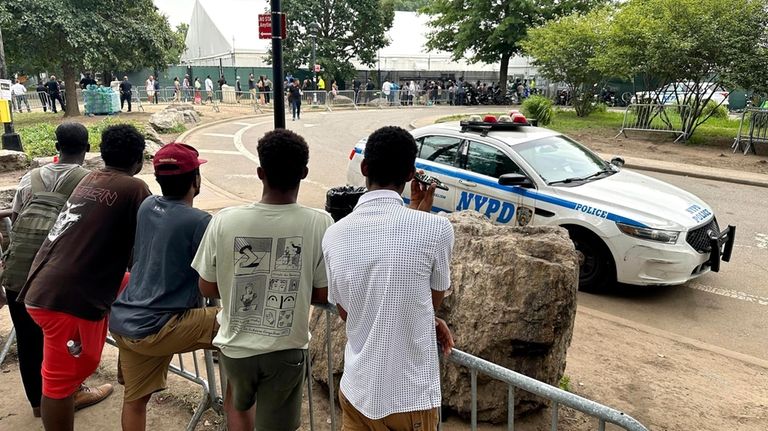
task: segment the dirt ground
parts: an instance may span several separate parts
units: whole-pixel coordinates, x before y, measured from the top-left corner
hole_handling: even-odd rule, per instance
[[[636,328],[618,318],[608,318],[598,312],[581,308],[577,314],[573,340],[568,355],[566,374],[570,379],[570,391],[625,412],[641,422],[650,430],[671,431],[721,431],[725,430],[762,431],[768,429],[768,368],[722,355],[643,328]],[[148,429],[180,430],[185,428],[201,393],[199,388],[176,376],[170,376],[169,390],[154,396],[149,408]],[[106,402],[76,413],[76,429],[85,431],[118,430],[123,389],[115,382],[116,348],[105,346],[101,367],[89,383],[111,382],[115,385],[115,392]],[[43,430],[40,421],[32,417],[21,386],[15,354],[13,352],[0,369],[0,385],[4,396],[0,398],[0,430]],[[559,430],[587,431],[597,429],[596,421],[566,408],[561,408]],[[315,429],[330,430],[330,417],[326,392],[314,385]],[[516,428],[525,431],[542,431],[547,429],[550,412],[544,411],[536,417],[516,421]],[[212,411],[207,411],[197,430],[221,430],[221,418]],[[452,415],[444,425],[446,431],[456,431],[470,428],[467,420]],[[4,340],[11,328],[7,312],[0,311],[0,338]],[[506,428],[506,424],[480,424],[479,430],[498,431]],[[302,430],[309,430],[309,412],[305,394]],[[609,430],[620,429],[608,425]]]

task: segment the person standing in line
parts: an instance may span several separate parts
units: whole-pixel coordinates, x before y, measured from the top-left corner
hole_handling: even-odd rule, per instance
[[[123,109],[124,101],[128,103],[128,112],[132,112],[132,85],[129,81],[127,76],[124,76],[123,81],[119,84],[119,88],[121,103],[121,110]]]
[[[97,81],[91,77],[91,73],[87,72],[86,72],[83,78],[80,80],[79,85],[81,89],[87,89],[88,86],[93,85],[97,85]]]
[[[17,80],[11,87],[11,90],[13,99],[15,99],[17,108],[19,113],[22,113],[22,104],[26,105],[27,112],[31,112],[31,111],[27,97],[27,91],[26,87]]]
[[[327,303],[327,279],[321,246],[322,238],[332,221],[328,213],[299,205],[297,201],[301,180],[308,175],[309,148],[304,139],[290,130],[279,129],[266,133],[259,141],[257,149],[260,165],[256,171],[264,186],[260,203],[225,209],[214,216],[206,231],[192,265],[200,275],[200,289],[206,297],[222,298],[222,309],[218,317],[221,325],[213,343],[221,349],[220,359],[228,381],[226,398],[231,398],[236,413],[226,418],[230,431],[273,430],[294,431],[300,426],[303,385],[306,375],[310,304]]]
[[[267,105],[270,104],[270,100],[272,88],[272,82],[269,78],[269,77],[265,76],[264,86],[265,96],[265,102]]]
[[[391,104],[391,95],[392,93],[391,88],[391,84],[388,79],[385,79],[385,80],[382,86],[382,92],[384,96],[387,100],[388,104]]]
[[[56,101],[58,101],[62,110],[66,108],[63,100],[61,96],[61,88],[55,76],[51,75],[50,79],[46,85],[46,86],[51,104],[52,111],[54,114],[57,113],[56,105]]]
[[[141,170],[144,159],[145,137],[133,125],[108,126],[102,134],[100,151],[106,167],[86,175],[71,195],[35,258],[27,280],[18,297],[26,303],[27,311],[43,332],[42,392],[41,413],[45,431],[72,431],[74,427],[74,395],[82,384],[98,367],[107,332],[107,316],[130,263],[136,227],[136,217],[139,206],[150,193],[145,182],[133,177]]]
[[[367,81],[365,89],[366,90],[365,101],[366,104],[371,100],[373,92],[375,88],[375,86],[371,78],[367,78]]]
[[[39,99],[44,112],[47,112],[50,104],[46,86],[42,81],[39,81],[36,90]]]
[[[199,152],[187,144],[171,143],[162,147],[153,158],[155,177],[162,190],[162,196],[151,196],[144,200],[138,211],[136,233],[133,255],[134,259],[128,284],[112,306],[109,321],[109,328],[119,348],[119,364],[125,387],[121,421],[123,431],[143,431],[146,427],[147,405],[153,393],[165,389],[169,365],[175,354],[202,349],[214,349],[212,342],[218,328],[216,307],[205,307],[198,286],[199,274],[190,266],[211,217],[208,213],[193,207],[194,199],[200,192],[201,182],[199,166],[206,161],[199,158]],[[225,399],[225,409],[231,411],[231,399]]]
[[[199,77],[195,77],[194,84],[195,92],[194,99],[194,103],[202,104],[202,94],[201,90],[202,86],[199,80]]]
[[[264,77],[265,76],[261,75],[258,80],[257,85],[259,96],[259,103],[260,105],[264,105],[265,101],[265,82]]]
[[[31,264],[38,249],[29,247],[40,246],[39,237],[35,241],[34,232],[25,229],[12,235],[9,249],[14,251],[14,256],[6,258],[6,270],[3,274],[2,283],[6,290],[10,315],[17,333],[16,344],[22,383],[34,417],[41,417],[42,378],[41,371],[43,359],[43,334],[39,326],[35,323],[22,302],[17,302],[18,296],[28,275]],[[88,171],[80,167],[90,147],[88,140],[88,131],[82,124],[71,122],[64,122],[55,129],[56,148],[59,153],[59,162],[48,164],[27,173],[22,177],[13,200],[11,222],[20,226],[26,225],[25,218],[32,222],[34,218],[40,219],[39,209],[30,208],[30,213],[25,211],[38,193],[56,192],[67,198]],[[96,388],[82,387],[74,394],[74,408],[78,410],[97,403],[106,398],[112,392],[112,385],[106,384]]]
[[[213,82],[210,76],[211,75],[207,75],[205,82],[206,100],[212,103],[213,103],[213,93],[214,91]]]
[[[159,81],[160,80],[156,78],[154,81],[154,103],[157,104],[159,103],[159,96],[161,92],[161,85]],[[164,102],[168,99],[164,96],[163,98]]]
[[[188,74],[185,74],[185,76],[182,82],[182,88],[184,96],[184,103],[189,103],[190,99],[192,99],[191,94],[191,88],[190,79]]]
[[[292,121],[299,119],[300,121],[300,113],[303,93],[299,86],[299,79],[292,79],[292,83],[288,88],[288,101],[291,106],[292,117]]]
[[[147,103],[152,104],[155,97],[155,83],[154,76],[150,75],[146,81],[145,84],[145,89],[147,93]]]
[[[240,103],[241,93],[241,87],[240,76],[236,76],[236,80],[235,87],[236,97],[237,103]]]
[[[181,100],[181,85],[179,80],[178,77],[174,77],[174,101],[176,102],[180,102]]]
[[[248,83],[248,87],[251,99],[251,101],[255,101],[256,99],[256,86],[254,77],[253,73],[249,73]]]
[[[439,341],[444,354],[449,354],[454,343],[446,323],[434,315],[450,285],[450,264],[454,239],[453,227],[447,218],[429,213],[434,198],[435,184],[425,187],[414,180],[417,145],[410,132],[398,127],[384,127],[371,134],[367,141],[361,168],[369,191],[360,198],[352,213],[329,228],[323,240],[323,249],[329,285],[328,301],[337,306],[340,316],[346,323],[347,340],[339,397],[343,415],[342,430],[390,430],[395,431],[436,430],[441,399],[438,347]],[[407,181],[411,181],[411,208],[405,207],[401,196]]]

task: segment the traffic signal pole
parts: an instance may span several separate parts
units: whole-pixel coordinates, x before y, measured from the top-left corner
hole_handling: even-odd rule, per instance
[[[270,0],[271,7],[272,39],[272,64],[273,74],[274,128],[285,128],[285,107],[283,66],[282,37],[281,3],[280,0]]]

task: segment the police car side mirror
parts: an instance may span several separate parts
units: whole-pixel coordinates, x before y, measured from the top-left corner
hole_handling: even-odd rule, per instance
[[[619,168],[623,167],[625,165],[625,161],[622,157],[616,156],[611,159],[610,163],[615,166]]]
[[[517,186],[525,188],[531,188],[534,186],[532,181],[525,175],[511,173],[509,174],[505,174],[499,177],[498,182],[500,185],[507,186]]]

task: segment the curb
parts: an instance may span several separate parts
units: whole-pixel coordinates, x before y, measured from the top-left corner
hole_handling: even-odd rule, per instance
[[[263,117],[272,116],[270,112],[269,114],[259,114],[247,115],[224,119],[216,120],[209,123],[198,125],[192,128],[187,130],[176,138],[176,141],[183,143],[191,134],[196,133],[203,129],[225,123],[242,119],[255,118],[259,118]]]
[[[698,349],[706,351],[751,365],[766,369],[768,369],[768,360],[762,359],[738,352],[730,350],[704,342],[660,329],[632,321],[610,314],[587,307],[579,305],[576,310],[585,314],[591,317],[608,321],[618,325],[637,330],[655,336],[668,339]]]

